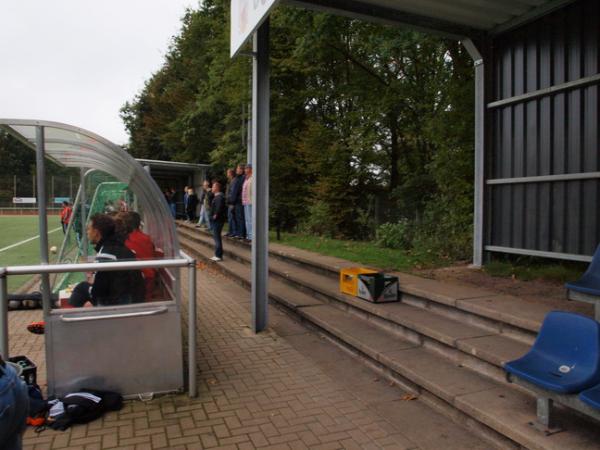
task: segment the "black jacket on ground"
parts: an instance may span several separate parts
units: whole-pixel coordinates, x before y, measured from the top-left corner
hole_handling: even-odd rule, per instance
[[[124,271],[108,271],[104,272],[98,271],[95,275],[94,282],[91,289],[91,300],[94,305],[103,306],[142,302],[144,301],[144,281],[140,270],[128,270]],[[135,261],[137,256],[115,237],[111,236],[97,244],[95,248],[96,252],[96,262],[100,262]]]
[[[225,198],[222,193],[219,193],[214,196],[211,207],[211,216],[212,220],[222,223],[227,222],[227,208]]]

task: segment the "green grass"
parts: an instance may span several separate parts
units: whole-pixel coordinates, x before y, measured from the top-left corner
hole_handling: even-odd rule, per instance
[[[38,235],[38,216],[0,216],[0,249]],[[6,266],[36,264],[40,262],[39,253],[39,239],[35,239],[31,241],[10,249],[0,252],[0,266]],[[15,290],[32,277],[28,276],[13,276],[8,278],[8,287],[10,293]],[[60,247],[63,237],[63,231],[59,230],[49,233],[49,245]],[[48,216],[48,228],[49,232],[60,227],[60,221],[58,216]]]
[[[514,258],[507,257],[490,261],[484,266],[484,270],[491,276],[513,278],[525,281],[536,280],[536,279],[559,283],[578,280],[587,268],[588,263],[564,262],[552,262],[541,259],[528,257]]]
[[[388,271],[406,271],[416,268],[426,268],[446,265],[450,262],[440,258],[428,251],[411,251],[382,248],[378,247],[372,242],[339,240],[315,236],[286,233],[281,233],[281,240],[277,242],[275,232],[270,232],[270,242],[279,243],[302,249],[313,251],[321,254],[340,258]]]
[[[307,235],[288,233],[281,233],[281,241],[276,241],[276,232],[270,232],[270,241],[302,249],[313,251],[320,254],[332,256],[388,271],[409,271],[413,269],[432,268],[450,265],[454,262],[426,250],[399,250],[377,247],[373,242],[339,240]],[[485,265],[484,270],[491,276],[513,278],[527,281],[536,279],[559,283],[576,280],[580,277],[587,268],[588,263],[555,262],[545,259],[526,257],[512,257],[508,256],[495,259]]]

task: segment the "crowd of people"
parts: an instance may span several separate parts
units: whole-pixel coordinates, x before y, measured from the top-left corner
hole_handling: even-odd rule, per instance
[[[204,181],[198,195],[192,186],[184,186],[182,200],[186,223],[194,223],[197,228],[205,228],[212,232],[215,243],[215,250],[214,261],[221,261],[223,257],[221,236],[224,224],[228,223],[228,230],[225,236],[248,241],[252,241],[252,189],[253,173],[251,164],[239,164],[234,168],[227,169],[225,189],[218,179]],[[164,195],[174,218],[177,218],[177,203],[178,193],[173,187],[164,191]]]

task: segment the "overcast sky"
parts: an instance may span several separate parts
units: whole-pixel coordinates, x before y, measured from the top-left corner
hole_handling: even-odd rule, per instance
[[[0,117],[37,119],[63,122],[93,131],[118,144],[126,143],[128,138],[119,115],[119,109],[127,100],[131,100],[154,71],[160,68],[172,37],[177,34],[186,7],[196,7],[199,0],[104,0],[100,1],[82,0],[0,0]]]

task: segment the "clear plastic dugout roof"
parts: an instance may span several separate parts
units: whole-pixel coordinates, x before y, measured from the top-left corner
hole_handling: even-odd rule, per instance
[[[46,156],[58,164],[63,166],[76,168],[95,169],[110,175],[116,180],[126,184],[136,197],[138,211],[143,213],[145,230],[153,239],[155,244],[163,250],[165,258],[179,258],[179,247],[175,229],[168,206],[161,191],[151,177],[136,160],[119,146],[92,132],[66,124],[44,121],[12,119],[0,119],[0,126],[29,147],[35,150],[36,142],[36,126],[44,126],[44,143]]]
[[[181,302],[180,269],[186,266],[190,272],[190,298],[195,298],[195,266],[193,261],[180,253],[173,218],[162,192],[143,166],[120,147],[89,131],[64,124],[44,121],[0,119],[0,127],[27,146],[60,166],[79,169],[80,185],[64,234],[62,245],[52,264],[46,264],[48,239],[43,224],[48,196],[45,188],[46,166],[37,163],[37,200],[40,225],[40,266],[51,270],[37,272],[26,267],[6,267],[6,273],[24,271],[29,274],[40,273],[43,299],[48,390],[50,395],[62,395],[85,387],[115,391],[127,396],[179,391],[183,389],[183,356],[181,325]],[[109,253],[102,253],[115,258],[115,262],[92,260],[103,247],[94,249],[90,244],[86,227],[96,214],[117,215],[137,211],[144,232],[151,237],[154,257],[143,256],[134,260],[120,259]],[[110,264],[122,264],[122,268],[112,268],[112,273],[119,274],[108,282],[116,294],[108,294],[108,302],[93,302],[92,290],[100,275],[111,272]],[[194,395],[195,374],[191,374],[190,393]],[[81,301],[74,301],[73,294],[77,291]],[[157,264],[143,268],[139,264]],[[190,314],[195,315],[195,308],[190,307]],[[193,340],[195,328],[189,333]],[[196,349],[193,341],[189,348]],[[193,364],[193,351],[189,354]],[[8,348],[6,337],[3,346]]]

